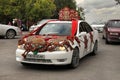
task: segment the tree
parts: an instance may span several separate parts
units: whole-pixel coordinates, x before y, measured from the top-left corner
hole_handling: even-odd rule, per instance
[[[17,18],[24,20],[22,21],[32,20],[37,21],[38,19],[49,18],[53,15],[54,10],[55,12],[55,8],[56,8],[53,0],[0,0],[0,20],[1,18],[0,22],[7,23],[10,19]]]
[[[58,14],[61,9],[65,7],[68,7],[72,9],[76,10],[76,1],[74,0],[54,0],[54,2],[56,6],[56,10],[55,10],[53,18],[58,18],[59,15]]]
[[[85,20],[84,8],[80,7],[78,7],[78,12],[81,20]]]
[[[0,17],[2,22],[7,24],[10,19],[15,15],[16,15],[16,11],[17,13],[19,9],[18,10],[18,6],[14,7],[15,6],[14,2],[15,4],[15,0],[9,0],[11,1],[5,0],[0,0]]]
[[[39,20],[47,18],[51,18],[51,15],[52,17],[54,10],[55,12],[55,8],[56,8],[54,3],[53,0],[25,0],[25,5],[26,3],[25,8],[25,16],[24,17],[28,23],[29,23],[33,22],[37,22]],[[28,28],[31,24],[30,25],[28,24]]]
[[[26,14],[26,18],[32,20],[33,19],[34,20],[38,19],[49,18],[53,15],[53,11],[55,10],[55,6],[52,0],[26,0],[26,6],[25,4],[26,10],[25,9]]]
[[[115,0],[117,5],[120,4],[120,0]]]

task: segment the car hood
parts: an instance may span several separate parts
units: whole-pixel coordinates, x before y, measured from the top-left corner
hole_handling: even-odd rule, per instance
[[[37,42],[41,44],[45,44],[47,42],[52,43],[50,42],[54,43],[58,43],[67,39],[67,36],[45,36],[33,35],[34,36],[30,36],[26,38],[26,41],[30,42],[37,43]]]
[[[37,49],[37,52],[51,51],[55,51],[57,47],[64,47],[64,48],[67,52],[69,47],[70,50],[73,50],[73,48],[71,44],[70,45],[70,41],[71,41],[73,45],[75,43],[73,41],[75,40],[71,38],[73,37],[63,36],[46,36],[32,35],[33,36],[29,36],[18,41],[18,45],[23,45],[25,50],[28,51],[30,51],[35,52]]]
[[[113,32],[119,32],[120,34],[120,28],[108,28],[108,31]]]
[[[30,43],[28,42],[35,44],[33,43],[38,44],[45,45],[46,43],[59,44],[59,43],[65,41],[69,41],[67,40],[73,38],[69,36],[54,36],[56,35],[52,36],[54,35],[49,36],[45,36],[35,35],[30,35],[28,36],[27,36],[19,40],[18,44],[20,45],[26,43]]]

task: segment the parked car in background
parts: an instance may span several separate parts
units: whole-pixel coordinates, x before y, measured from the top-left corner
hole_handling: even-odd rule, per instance
[[[93,24],[90,26],[99,32],[103,32],[103,30],[104,24]]]
[[[115,19],[113,20],[109,20],[105,25],[103,31],[103,39],[105,39],[105,41],[107,44],[111,42],[120,42],[120,19]]]
[[[2,24],[0,24],[0,36],[10,39],[14,38],[16,36],[20,36],[22,33],[20,29],[20,28],[14,26]]]
[[[47,22],[47,21],[54,20],[58,20],[56,19],[44,19],[42,20],[37,22],[37,24],[32,25],[29,30],[30,31],[34,30],[39,27],[43,24]]]

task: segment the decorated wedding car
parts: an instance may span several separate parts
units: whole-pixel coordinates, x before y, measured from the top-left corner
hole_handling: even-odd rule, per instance
[[[69,8],[65,8],[61,10],[59,14],[59,20],[51,20],[47,22],[35,30],[31,32],[27,35],[21,38],[18,42],[18,47],[16,51],[16,60],[20,62],[24,65],[31,64],[38,64],[57,65],[68,65],[74,68],[78,67],[79,63],[79,60],[86,55],[90,53],[94,55],[96,54],[98,46],[98,33],[97,31],[92,29],[90,25],[86,22],[82,20],[79,20],[79,18],[76,11],[72,10],[69,9]]]

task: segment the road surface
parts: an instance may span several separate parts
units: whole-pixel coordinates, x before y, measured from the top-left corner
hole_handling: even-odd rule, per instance
[[[0,39],[0,80],[120,80],[120,43],[116,43],[107,45],[105,44],[104,40],[101,39],[101,35],[100,37],[99,46],[98,54],[95,56],[91,56],[89,55],[80,60],[80,64],[78,68],[74,69],[67,68],[69,67],[67,66],[52,66],[40,65],[36,65],[29,67],[25,67],[20,64],[21,63],[16,62],[15,57],[15,51],[17,47],[17,42],[19,37],[15,39]]]

